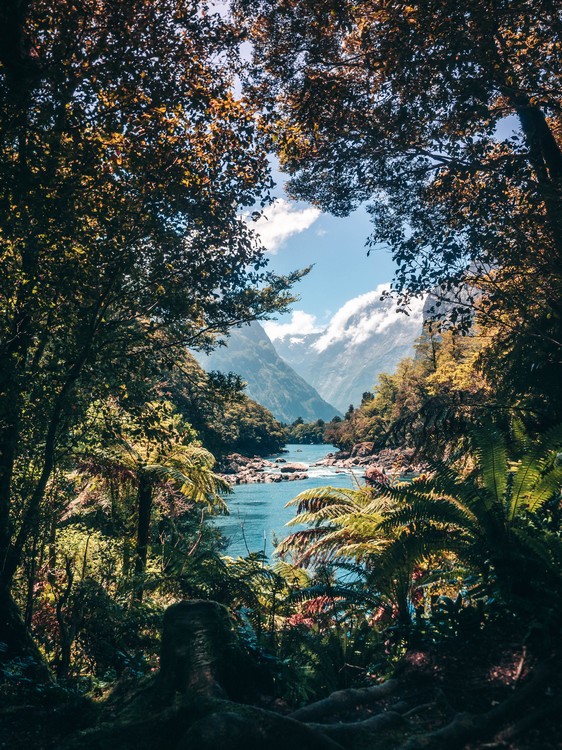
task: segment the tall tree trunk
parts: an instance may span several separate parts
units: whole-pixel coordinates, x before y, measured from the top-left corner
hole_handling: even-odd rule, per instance
[[[47,682],[52,681],[52,677],[43,656],[31,637],[21,617],[19,610],[8,589],[2,588],[0,592],[0,611],[2,615],[0,619],[0,683],[4,677],[4,670],[12,671],[14,663],[18,665],[18,669],[24,677],[28,677],[38,681]]]
[[[557,257],[553,259],[552,268],[557,271],[562,260],[562,151],[550,127],[543,111],[531,98],[512,58],[514,53],[512,47],[508,44],[500,27],[500,16],[493,5],[488,15],[483,30],[483,38],[492,43],[491,55],[494,62],[492,76],[495,80],[501,93],[509,103],[519,120],[528,149],[529,161],[536,177],[539,193],[544,205]]]
[[[8,527],[0,530],[11,535],[6,537],[7,547],[0,568],[0,641],[7,645],[4,652],[5,660],[13,659],[19,651],[21,657],[30,652],[33,659],[42,659],[39,651],[32,641],[10,592],[14,576],[20,563],[24,547],[30,536],[36,532],[40,519],[40,509],[48,482],[51,476],[55,463],[55,455],[59,431],[69,397],[80,375],[87,358],[89,346],[84,349],[82,357],[73,365],[64,384],[55,400],[47,432],[43,456],[43,464],[41,473],[23,516],[17,535],[13,538],[8,505],[6,513]]]
[[[40,506],[43,499],[47,485],[55,465],[55,455],[59,430],[64,414],[68,398],[81,372],[85,358],[72,367],[68,377],[55,401],[47,432],[43,456],[43,464],[41,473],[30,499],[15,540],[10,545],[0,577],[0,586],[9,587],[19,564],[24,546],[31,534],[35,532],[39,521]]]
[[[143,579],[146,567],[150,534],[151,513],[153,497],[153,486],[150,477],[141,471],[139,477],[138,496],[138,514],[137,537],[135,557],[135,574],[138,578],[139,582],[135,594],[136,601],[142,601],[144,590],[144,583]]]
[[[11,491],[13,472],[15,462],[19,432],[17,415],[18,407],[9,393],[4,397],[5,391],[0,382],[0,421],[4,422],[5,427],[0,436],[0,575],[1,577],[7,563],[13,529],[10,515],[11,501]]]
[[[518,116],[529,150],[529,158],[537,179],[540,194],[545,206],[547,218],[550,226],[559,262],[562,258],[562,152],[550,128],[542,110],[530,103],[528,97],[520,95],[512,98],[512,102]]]
[[[72,646],[76,635],[76,620],[74,611],[74,607],[71,606],[69,612],[65,611],[68,605],[74,582],[74,576],[71,561],[68,557],[65,562],[65,567],[67,579],[66,584],[57,601],[56,606],[56,616],[59,629],[59,643],[60,651],[56,667],[57,681],[67,679],[70,670]]]
[[[24,623],[28,630],[31,626],[33,616],[35,596],[35,588],[38,563],[38,532],[36,532],[33,539],[32,547],[27,568],[27,588]]]

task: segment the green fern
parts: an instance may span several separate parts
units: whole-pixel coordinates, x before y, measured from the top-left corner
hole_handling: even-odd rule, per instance
[[[303,492],[289,504],[298,508],[292,524],[308,524],[309,528],[295,532],[280,545],[279,554],[291,553],[298,564],[306,566],[330,563],[356,563],[368,570],[372,584],[396,602],[405,620],[415,586],[413,579],[414,570],[429,568],[440,560],[450,558],[463,568],[479,575],[491,586],[498,582],[507,597],[517,588],[517,577],[522,580],[532,570],[533,580],[541,569],[545,578],[560,577],[562,542],[533,520],[546,503],[559,495],[562,484],[562,464],[556,452],[562,444],[562,425],[533,441],[517,423],[514,430],[515,456],[511,459],[507,437],[492,426],[474,428],[470,436],[470,469],[460,469],[442,462],[435,463],[428,478],[395,485],[343,490],[329,487]]]

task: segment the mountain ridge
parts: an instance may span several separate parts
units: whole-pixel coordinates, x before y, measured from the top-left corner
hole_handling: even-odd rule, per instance
[[[314,388],[286,362],[279,355],[264,329],[257,321],[243,327],[232,329],[224,347],[219,347],[208,355],[196,353],[196,357],[206,371],[236,372],[247,384],[246,393],[251,398],[267,408],[280,422],[291,423],[300,417],[306,421],[330,420],[335,416],[341,416],[339,410],[322,398]]]
[[[323,330],[304,334],[275,336],[275,323],[271,327],[274,346],[279,354],[291,367],[317,390],[321,397],[333,404],[341,411],[345,411],[350,404],[358,405],[364,392],[371,391],[376,384],[379,375],[384,372],[392,373],[400,360],[413,354],[415,341],[422,333],[424,299],[413,300],[408,314],[399,312],[395,300],[384,295],[388,287],[382,284],[373,291],[350,300],[337,311]]]

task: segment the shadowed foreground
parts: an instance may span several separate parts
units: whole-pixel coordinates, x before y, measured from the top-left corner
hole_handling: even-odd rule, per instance
[[[391,679],[371,687],[342,690],[288,714],[269,709],[261,691],[259,670],[238,640],[226,608],[212,601],[183,601],[167,609],[164,620],[160,671],[142,680],[123,680],[101,705],[82,700],[46,710],[28,706],[1,710],[0,740],[14,748],[62,748],[66,750],[153,750],[176,749],[277,750],[289,746],[294,750],[382,749],[405,750],[449,750],[466,747],[529,748],[559,748],[555,717],[562,707],[558,658],[551,653],[540,658],[524,649],[504,645],[491,634],[484,635],[478,644],[453,643],[437,653],[409,650]]]

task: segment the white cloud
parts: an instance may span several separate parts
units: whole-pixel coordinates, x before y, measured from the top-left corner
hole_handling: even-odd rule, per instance
[[[288,337],[292,340],[295,338],[322,331],[322,327],[318,326],[316,316],[296,309],[292,314],[290,323],[280,323],[269,321],[262,323],[267,334],[272,341]]]
[[[244,217],[254,231],[259,235],[264,246],[271,254],[275,254],[283,245],[289,237],[307,230],[318,218],[321,212],[317,209],[312,207],[300,208],[296,205],[283,199],[277,199],[264,212],[263,216],[255,222],[249,220],[249,214]]]
[[[382,294],[389,289],[389,285],[381,284],[373,291],[354,298],[345,303],[332,317],[322,336],[313,344],[313,348],[319,352],[326,350],[331,345],[341,341],[353,345],[357,345],[367,340],[371,335],[382,332],[398,321],[402,326],[406,322],[414,328],[420,328],[424,299],[416,299],[411,302],[408,317],[403,314],[397,313],[397,307],[395,301],[389,298],[383,302],[379,301]]]
[[[400,326],[397,333],[403,332],[406,325],[416,331],[421,329],[424,299],[413,299],[410,304],[408,316],[398,312],[395,300],[391,298],[380,301],[381,295],[389,290],[389,284],[381,284],[373,291],[356,297],[348,301],[332,316],[327,325],[320,325],[316,316],[300,310],[293,311],[291,319],[289,323],[265,322],[263,326],[271,340],[288,339],[293,343],[302,343],[307,334],[322,334],[311,346],[318,352],[322,352],[332,345],[342,342],[346,345],[356,346],[369,339],[372,335],[381,333],[396,324]]]

